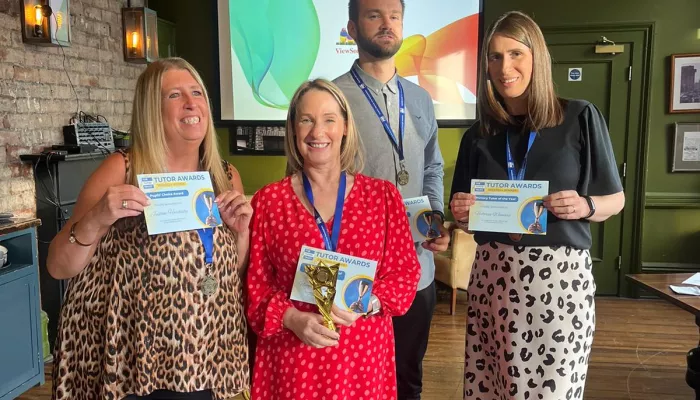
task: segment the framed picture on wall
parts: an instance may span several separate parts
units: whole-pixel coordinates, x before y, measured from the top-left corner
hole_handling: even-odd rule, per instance
[[[675,128],[673,150],[672,172],[685,171],[700,171],[700,123],[676,123]]]
[[[687,113],[700,112],[700,52],[693,54],[677,54],[671,56],[671,88],[669,113]]]

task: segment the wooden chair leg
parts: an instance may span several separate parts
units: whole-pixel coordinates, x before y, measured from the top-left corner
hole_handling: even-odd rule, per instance
[[[452,296],[450,308],[450,313],[451,315],[455,315],[456,309],[457,291],[458,289],[457,288],[453,288],[452,291]]]

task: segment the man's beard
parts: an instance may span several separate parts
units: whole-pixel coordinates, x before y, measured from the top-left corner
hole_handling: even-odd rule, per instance
[[[379,59],[384,59],[392,57],[397,53],[400,48],[402,44],[402,39],[398,39],[394,45],[384,46],[378,44],[374,42],[370,39],[365,36],[362,32],[358,32],[359,34],[356,40],[358,47],[362,50],[366,52],[373,57]],[[383,34],[381,32],[376,35]],[[397,37],[391,33],[395,38]]]

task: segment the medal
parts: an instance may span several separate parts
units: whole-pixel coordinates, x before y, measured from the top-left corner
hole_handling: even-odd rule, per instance
[[[531,131],[529,136],[528,145],[520,170],[516,174],[515,166],[510,147],[509,132],[506,132],[506,163],[509,180],[524,180],[528,154],[536,137],[536,132]],[[522,240],[523,234],[519,233],[510,233],[509,238],[514,242],[518,242]],[[539,214],[537,214],[538,208],[537,203],[535,203],[535,212],[538,217],[543,211],[539,209]],[[537,218],[534,225],[539,223]],[[542,210],[545,207],[541,206]],[[532,227],[536,229],[536,226]]]
[[[218,280],[212,275],[213,255],[213,228],[208,228],[197,230],[203,245],[205,253],[205,269],[206,267],[205,277],[199,282],[199,288],[204,295],[208,297],[214,294],[218,288]]]
[[[399,97],[399,137],[397,138],[387,119],[366,85],[353,66],[350,72],[352,77],[356,84],[360,88],[377,116],[382,124],[385,131],[395,150],[399,157],[400,165],[400,169],[396,175],[396,179],[399,185],[404,186],[408,184],[409,180],[409,172],[405,169],[404,160],[403,144],[405,121],[405,105],[404,92],[400,80],[396,79]]]
[[[200,284],[200,289],[205,296],[209,296],[215,293],[218,287],[218,283],[216,279],[211,275],[209,271],[208,271],[207,275],[203,278]]]
[[[337,263],[329,265],[320,260],[317,265],[307,265],[304,270],[308,277],[318,309],[324,320],[324,324],[329,330],[338,331],[331,316],[331,312],[336,292],[336,286],[340,265]],[[335,252],[337,248],[341,227],[341,223],[345,199],[346,177],[345,171],[341,171],[333,223],[332,234],[329,234],[328,230],[320,214],[315,207],[313,193],[310,182],[303,171],[302,176],[305,194],[314,211],[315,221],[323,239],[326,250]]]
[[[397,180],[400,185],[403,186],[407,185],[409,181],[409,175],[408,171],[404,169],[403,165],[401,165],[401,169],[398,171],[397,176]]]

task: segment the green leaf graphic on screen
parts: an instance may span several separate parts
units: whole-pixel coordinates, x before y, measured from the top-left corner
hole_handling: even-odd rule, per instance
[[[231,36],[232,50],[236,55],[255,98],[262,105],[283,110],[287,108],[295,91],[302,82],[308,79],[318,53],[320,40],[320,26],[316,10],[311,0],[230,0],[229,4],[231,27]]]

